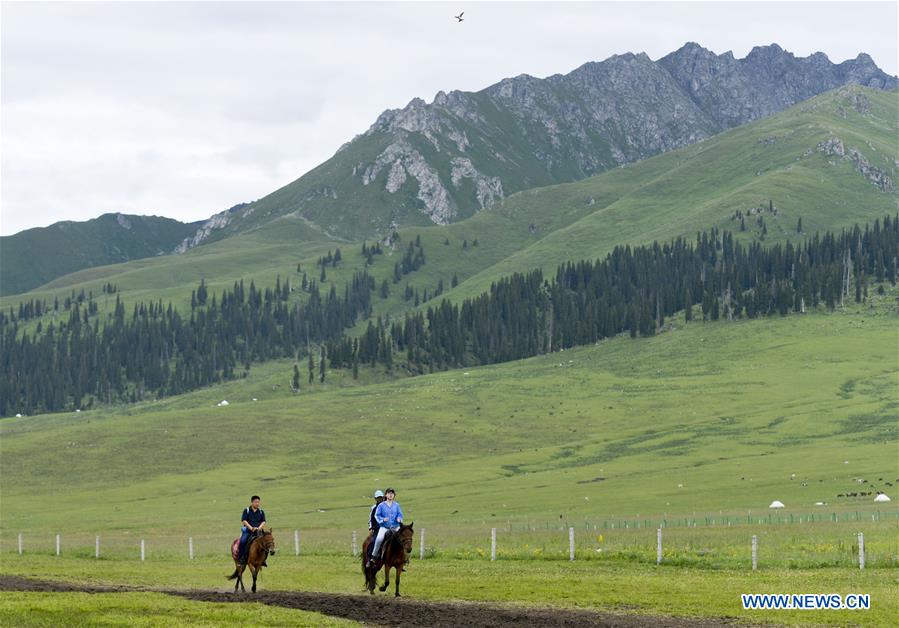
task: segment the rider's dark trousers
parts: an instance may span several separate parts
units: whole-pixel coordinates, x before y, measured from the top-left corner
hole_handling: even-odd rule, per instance
[[[252,534],[249,530],[243,530],[241,534],[239,545],[239,559],[241,562],[245,562],[247,558],[247,551],[248,541]]]

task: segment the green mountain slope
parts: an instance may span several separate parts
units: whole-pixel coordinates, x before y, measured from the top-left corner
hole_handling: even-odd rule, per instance
[[[63,221],[44,228],[36,228],[0,238],[0,295],[23,293],[42,285],[56,278],[82,269],[171,253],[184,238],[195,234],[198,224],[187,224],[165,217],[116,214],[105,214],[97,218],[83,222]]]
[[[478,294],[501,276],[540,267],[550,271],[564,261],[603,256],[618,243],[647,243],[717,226],[734,231],[741,240],[761,239],[760,216],[768,230],[764,243],[801,240],[816,230],[836,230],[896,212],[898,195],[887,183],[896,184],[898,93],[854,87],[827,93],[778,114],[678,150],[615,169],[583,181],[524,191],[510,196],[493,208],[458,223],[400,229],[396,251],[387,248],[368,270],[377,280],[391,284],[387,299],[375,298],[375,314],[399,315],[414,304],[403,296],[405,285],[432,293],[441,280],[452,299]],[[114,281],[125,301],[171,300],[178,307],[188,307],[191,292],[203,277],[214,292],[240,279],[273,286],[277,275],[299,284],[298,262],[311,279],[319,279],[315,259],[340,246],[344,261],[336,268],[327,268],[326,288],[332,282],[340,289],[364,263],[360,243],[335,239],[298,214],[277,217],[247,232],[195,248],[183,254],[87,270],[58,279],[28,296],[50,299],[84,288],[98,294],[103,281]],[[393,284],[394,267],[411,241],[421,239],[427,260],[424,266]],[[733,216],[739,211],[747,215],[745,233]],[[834,153],[834,137],[841,141],[843,156]],[[3,308],[18,303],[19,299],[0,299]],[[766,211],[770,199],[778,214]],[[795,231],[800,216],[804,233]],[[450,291],[453,275],[460,283]]]
[[[822,95],[774,116],[724,133],[697,144],[576,183],[527,191],[511,197],[497,209],[521,233],[531,224],[537,229],[533,242],[459,286],[458,297],[481,293],[496,278],[512,272],[540,267],[548,271],[568,260],[601,256],[617,244],[636,244],[690,235],[711,225],[738,232],[738,238],[761,240],[760,217],[766,223],[765,243],[800,239],[817,230],[836,230],[873,219],[899,209],[896,181],[899,148],[895,140],[899,131],[899,94],[852,87]],[[579,218],[559,227],[556,213]],[[741,233],[737,212],[745,214],[746,231]],[[623,191],[615,184],[624,178],[629,186]],[[803,233],[796,232],[801,217]],[[767,210],[770,200],[777,213]]]

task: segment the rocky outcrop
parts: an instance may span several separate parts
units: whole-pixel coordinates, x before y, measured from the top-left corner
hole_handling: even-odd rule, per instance
[[[127,230],[132,230],[132,224],[127,216],[119,213],[120,214],[116,214],[116,221],[119,226]]]
[[[180,254],[202,243],[209,238],[213,231],[222,229],[230,223],[231,219],[231,213],[229,209],[214,215],[202,225],[192,237],[186,238],[174,249],[173,253]]]
[[[498,177],[488,177],[477,171],[472,164],[471,159],[458,157],[452,160],[451,180],[454,186],[458,188],[463,179],[472,179],[476,188],[476,197],[480,208],[489,208],[495,201],[503,198],[502,183]]]
[[[379,175],[389,166],[384,188],[392,194],[399,192],[406,183],[408,177],[414,178],[418,185],[417,198],[423,203],[423,211],[435,224],[448,224],[455,215],[455,210],[436,170],[430,166],[420,152],[402,138],[401,140],[391,144],[362,172],[361,183],[366,186],[375,183]]]
[[[819,152],[823,152],[826,156],[835,156],[844,157],[846,153],[843,143],[839,138],[831,137],[829,139],[819,143],[816,148]]]
[[[844,144],[839,138],[832,137],[816,145],[816,149],[828,156],[833,156],[852,161],[856,170],[883,192],[893,192],[895,188],[892,180],[886,172],[876,167],[856,148],[851,148],[847,150]]]
[[[726,128],[769,115],[820,93],[848,84],[857,84],[880,89],[896,88],[897,80],[881,71],[868,55],[860,54],[856,59],[833,65],[824,53],[819,52],[804,58],[798,58],[776,44],[755,47],[744,59],[735,59],[731,51],[718,55],[692,42],[658,61],[693,100],[719,124]]]
[[[891,192],[895,190],[893,181],[884,171],[872,165],[858,149],[852,148],[848,151],[848,158],[854,163],[856,170],[879,188],[882,192]]]

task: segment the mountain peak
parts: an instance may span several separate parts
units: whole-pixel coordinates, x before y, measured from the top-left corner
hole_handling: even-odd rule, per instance
[[[701,140],[729,128],[776,113],[800,101],[851,82],[871,87],[892,87],[897,81],[881,72],[865,54],[841,65],[832,64],[822,52],[800,59],[775,43],[754,47],[744,58],[736,59],[731,51],[719,55],[692,40],[654,63],[645,52],[627,52],[584,64],[567,73],[538,78],[525,73],[503,79],[477,92],[438,91],[430,103],[415,97],[403,108],[384,111],[367,132],[346,145],[325,164],[236,215],[227,233],[249,228],[272,216],[294,213],[337,235],[365,238],[392,224],[457,221],[487,208],[507,194],[532,187],[575,180]]]

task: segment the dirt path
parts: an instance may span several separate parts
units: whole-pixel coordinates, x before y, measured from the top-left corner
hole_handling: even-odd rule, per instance
[[[204,590],[180,590],[116,586],[94,586],[35,580],[13,576],[0,576],[0,590],[16,591],[109,593],[131,591],[159,592],[198,601],[222,603],[235,602],[254,602],[321,613],[326,615],[354,620],[368,625],[418,627],[478,626],[491,628],[525,625],[545,627],[581,628],[586,626],[615,627],[659,626],[664,627],[707,627],[738,623],[734,618],[719,618],[704,620],[642,615],[621,615],[583,610],[515,607],[481,603],[424,601],[383,596],[355,595],[329,593],[272,591],[237,595],[233,593]]]

